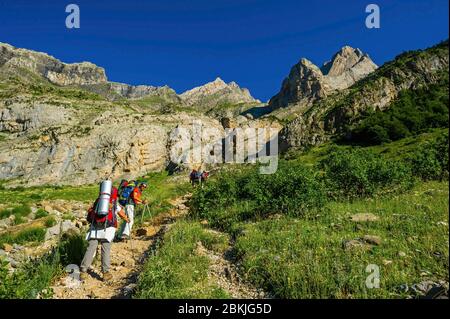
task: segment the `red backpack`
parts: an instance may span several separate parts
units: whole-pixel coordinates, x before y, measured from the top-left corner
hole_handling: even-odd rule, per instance
[[[116,187],[113,187],[111,192],[109,210],[107,215],[103,216],[97,215],[96,210],[97,204],[99,199],[96,200],[93,205],[88,211],[87,221],[91,223],[96,229],[103,228],[113,227],[117,228],[117,219],[115,213],[116,206],[118,198],[118,191]]]

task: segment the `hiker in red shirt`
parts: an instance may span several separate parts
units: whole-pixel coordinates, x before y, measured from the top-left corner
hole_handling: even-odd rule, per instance
[[[126,212],[129,222],[126,223],[121,230],[120,235],[120,240],[126,240],[130,238],[130,236],[134,220],[134,214],[136,206],[142,204],[146,205],[148,201],[142,200],[142,192],[147,188],[147,184],[143,182],[133,189],[132,193],[131,193],[127,203],[125,207]]]

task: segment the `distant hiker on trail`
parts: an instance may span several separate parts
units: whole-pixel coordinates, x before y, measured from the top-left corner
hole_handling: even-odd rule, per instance
[[[189,175],[190,181],[193,187],[194,187],[201,182],[201,178],[202,174],[200,171],[200,170],[193,169]]]
[[[81,264],[81,280],[85,281],[87,277],[87,272],[93,261],[97,248],[99,243],[101,246],[101,253],[102,265],[103,281],[107,281],[113,278],[109,272],[110,264],[110,252],[113,239],[114,239],[117,226],[117,215],[124,220],[129,221],[118,201],[118,192],[117,188],[113,187],[111,181],[108,180],[101,183],[100,188],[100,195],[88,211],[87,219],[91,224],[90,228],[86,237],[89,243],[85,254]]]
[[[143,182],[136,186],[137,183],[133,181],[134,182],[129,182],[125,189],[122,191],[120,203],[125,205],[125,210],[128,221],[127,223],[123,223],[119,232],[118,236],[117,236],[119,240],[129,240],[131,232],[134,221],[135,206],[142,204],[146,205],[148,201],[142,200],[142,193],[147,187],[147,183]]]
[[[202,188],[204,183],[205,184],[209,176],[209,172],[207,171],[203,171],[201,174],[201,184]]]

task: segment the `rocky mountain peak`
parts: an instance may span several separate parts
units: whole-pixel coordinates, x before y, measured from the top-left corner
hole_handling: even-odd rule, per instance
[[[253,98],[248,90],[244,88],[242,88],[235,82],[225,83],[219,76],[215,80],[204,85],[196,87],[181,94],[180,97],[187,105],[195,105],[201,108],[206,107],[213,107],[221,103],[230,103],[234,104],[243,103],[259,103],[261,102]]]
[[[296,104],[303,103],[307,104],[324,97],[337,90],[342,90],[347,88],[377,69],[377,66],[373,62],[368,55],[363,53],[360,49],[347,46],[343,46],[333,57],[329,62],[327,62],[320,68],[306,58],[302,58],[297,64],[293,66],[289,75],[284,81],[281,89],[279,93],[271,99],[269,103],[273,109],[287,106],[291,104]]]
[[[356,49],[349,46],[345,46],[333,56],[332,60],[326,63],[322,66],[321,70],[324,75],[331,76],[339,76],[355,67],[359,63],[366,63],[368,64],[373,63],[368,55],[363,53],[360,49],[356,48]]]
[[[219,77],[218,77],[212,82],[210,83],[212,83],[220,85],[226,85],[226,83]]]

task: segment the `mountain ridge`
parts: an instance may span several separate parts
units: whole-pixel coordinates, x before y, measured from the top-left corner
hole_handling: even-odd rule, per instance
[[[351,125],[357,123],[361,114],[371,111],[381,111],[387,109],[396,98],[402,90],[415,89],[439,82],[442,77],[448,76],[449,58],[448,39],[434,46],[424,50],[418,50],[405,52],[399,55],[393,60],[386,63],[371,74],[357,82],[349,88],[337,92],[325,99],[318,101],[312,106],[286,125],[280,133],[281,144],[283,149],[294,148],[303,148],[320,144],[337,135],[345,135]]]
[[[54,57],[46,53],[21,48],[17,48],[9,44],[0,42],[0,68],[6,71],[14,72],[14,68],[24,68],[39,76],[55,85],[62,86],[76,86],[82,89],[101,95],[110,100],[116,100],[121,98],[130,99],[139,99],[150,96],[157,96],[166,98],[169,103],[185,104],[191,106],[206,98],[204,97],[219,92],[213,89],[214,86],[220,89],[222,94],[228,95],[225,101],[231,103],[260,103],[260,101],[253,98],[248,89],[241,89],[234,81],[227,84],[220,79],[189,90],[181,94],[177,94],[173,89],[166,85],[162,86],[140,85],[132,85],[124,83],[114,82],[108,80],[105,69],[90,62],[65,63]],[[223,99],[219,102],[212,99],[207,103],[207,107],[213,107],[219,104]],[[194,97],[188,93],[196,93],[201,94]]]

